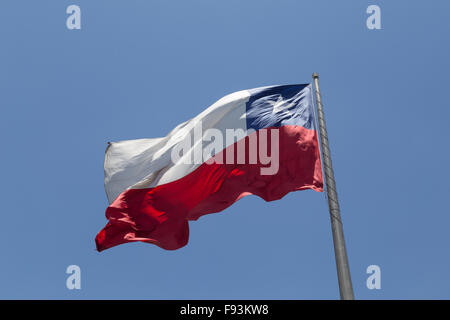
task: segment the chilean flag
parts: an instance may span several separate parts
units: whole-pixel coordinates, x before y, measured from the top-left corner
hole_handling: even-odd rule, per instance
[[[311,84],[299,84],[264,87],[236,92],[223,97],[194,118],[179,125],[163,138],[131,140],[109,143],[105,157],[104,165],[106,193],[110,204],[106,210],[107,225],[96,236],[97,251],[101,251],[123,243],[139,241],[151,243],[168,250],[175,250],[186,245],[189,237],[189,220],[196,220],[203,215],[222,211],[244,196],[254,194],[268,201],[278,200],[291,191],[310,189],[323,192],[323,179]]]

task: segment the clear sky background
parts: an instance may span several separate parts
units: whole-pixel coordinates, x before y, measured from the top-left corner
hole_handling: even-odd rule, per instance
[[[267,85],[311,82],[311,73],[319,72],[355,293],[356,298],[373,299],[450,298],[450,279],[449,141],[450,1],[275,1],[205,0],[175,1],[1,0],[0,5],[0,100],[1,166],[0,298],[65,299],[120,298],[176,299],[335,299],[339,296],[326,195],[312,191],[293,192],[279,201],[268,203],[254,196],[245,197],[223,212],[206,216],[190,224],[190,242],[185,248],[168,252],[150,244],[135,243],[122,245],[98,254],[95,249],[94,237],[105,224],[106,196],[103,187],[103,159],[107,141],[165,136],[176,125],[196,115],[225,94],[240,90]],[[65,268],[73,263],[82,267],[82,290],[67,290]],[[66,7],[72,3],[81,6],[82,30],[66,29]],[[366,289],[366,268],[373,263],[381,267],[381,290]],[[382,30],[368,30],[366,9],[372,3],[381,7]]]

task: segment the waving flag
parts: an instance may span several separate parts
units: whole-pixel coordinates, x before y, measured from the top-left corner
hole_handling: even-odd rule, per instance
[[[173,250],[187,245],[189,233],[188,220],[197,220],[200,216],[221,211],[246,195],[254,194],[267,201],[278,200],[291,191],[310,189],[323,192],[323,181],[311,85],[302,84],[264,87],[236,92],[222,98],[194,118],[179,125],[164,138],[130,140],[110,143],[106,151],[104,166],[105,174],[105,187],[110,205],[106,210],[106,217],[109,221],[96,237],[96,244],[99,251],[124,243],[138,241],[155,244],[164,249]]]

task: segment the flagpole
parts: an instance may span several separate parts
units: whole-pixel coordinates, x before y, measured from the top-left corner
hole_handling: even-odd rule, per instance
[[[325,120],[319,84],[319,77],[318,73],[313,73],[312,77],[313,77],[315,89],[317,109],[322,153],[328,201],[333,239],[336,263],[339,286],[341,300],[353,300],[354,296],[346,249],[342,222],[340,214],[340,209],[337,195],[334,174],[329,146]]]

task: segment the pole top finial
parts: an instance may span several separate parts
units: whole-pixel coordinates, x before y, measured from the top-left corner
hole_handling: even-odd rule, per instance
[[[319,78],[319,77],[318,73],[314,72],[312,75],[313,78]]]

